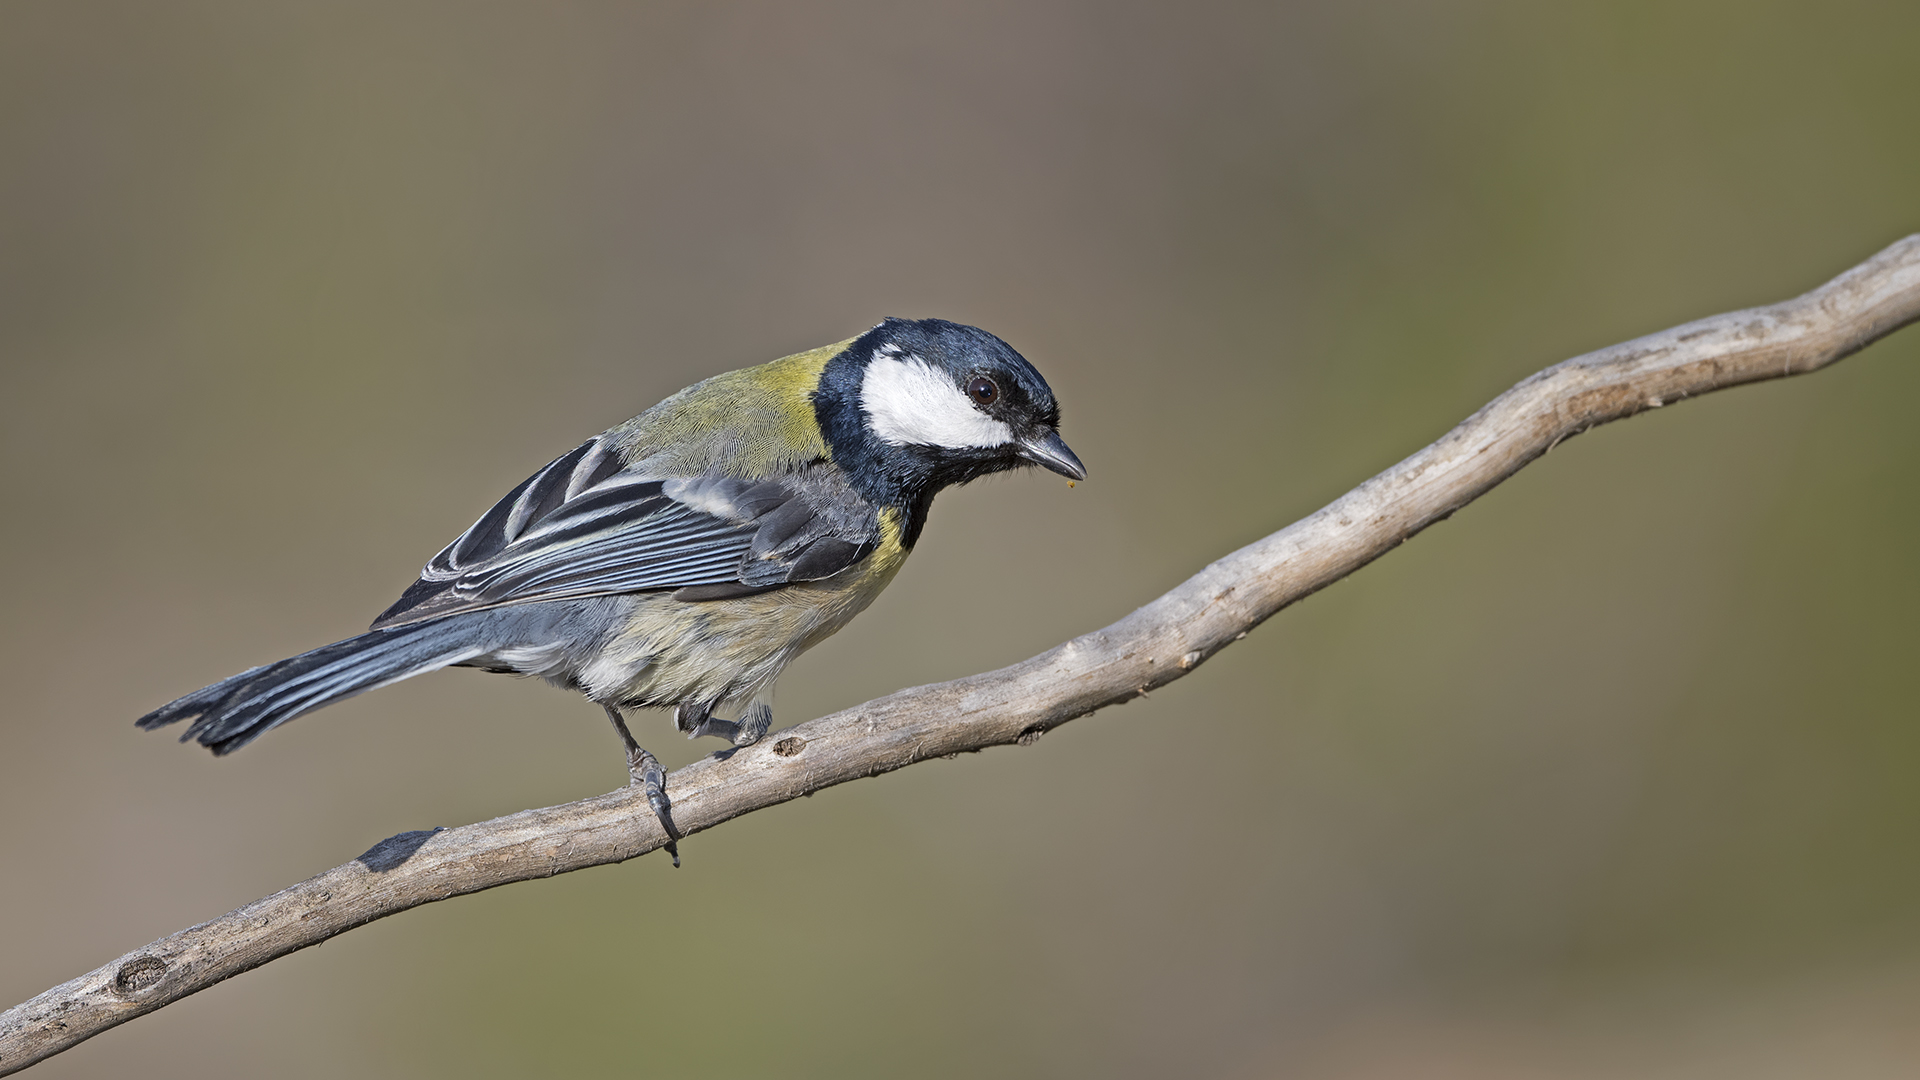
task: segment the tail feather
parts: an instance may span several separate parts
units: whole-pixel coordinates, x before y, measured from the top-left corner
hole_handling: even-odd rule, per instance
[[[244,672],[190,694],[151,712],[136,722],[139,729],[152,730],[183,720],[193,720],[180,741],[198,741],[218,755],[227,754],[290,719],[360,693],[469,659],[488,651],[460,621],[448,620],[375,631],[318,648],[304,654]]]

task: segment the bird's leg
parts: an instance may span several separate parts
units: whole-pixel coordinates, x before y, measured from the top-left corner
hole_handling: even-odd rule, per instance
[[[771,704],[755,698],[739,721],[729,721],[712,717],[710,712],[711,706],[682,704],[676,709],[676,726],[687,733],[689,739],[705,736],[711,736],[727,739],[736,747],[748,746],[758,741],[770,729],[772,715]]]
[[[687,701],[676,706],[674,717],[676,729],[688,734],[689,738],[696,737],[701,727],[709,722],[714,702],[703,703]]]
[[[665,770],[656,757],[640,746],[631,734],[620,710],[612,705],[602,704],[605,711],[624,742],[629,768],[630,786],[643,786],[648,802],[669,838],[665,846],[675,868],[681,866],[676,841],[682,837],[670,817],[671,803],[665,791]]]

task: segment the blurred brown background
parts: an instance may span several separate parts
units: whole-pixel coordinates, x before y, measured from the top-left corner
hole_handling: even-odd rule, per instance
[[[1521,376],[1585,349],[1807,289],[1920,225],[1920,7],[1910,3],[831,4],[13,3],[0,8],[0,450],[6,573],[0,757],[0,1004],[14,1003],[148,941],[344,861],[388,834],[571,800],[624,782],[618,745],[596,708],[541,686],[467,671],[436,674],[331,708],[222,761],[130,726],[139,713],[224,675],[356,632],[491,501],[553,455],[698,378],[852,335],[889,313],[973,321],[1006,337],[1051,378],[1090,482],[1022,474],[944,495],[918,554],[876,608],[786,676],[777,724],[1012,661],[1126,613],[1219,554],[1284,525],[1426,442]],[[1823,375],[1721,394],[1578,438],[1418,542],[1276,619],[1186,681],[1043,740],[837,789],[692,839],[679,873],[658,857],[454,901],[370,926],[118,1029],[40,1068],[51,1077],[774,1076],[1638,1077],[1909,1076],[1920,1055],[1920,732],[1916,721],[1920,330],[1910,330]],[[673,765],[700,754],[651,713],[636,728]]]

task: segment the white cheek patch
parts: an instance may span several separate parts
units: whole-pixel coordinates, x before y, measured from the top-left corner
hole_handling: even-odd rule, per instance
[[[981,412],[949,377],[916,355],[896,359],[883,348],[875,353],[864,375],[861,397],[869,428],[882,440],[895,445],[933,445],[954,449],[995,447],[1014,441],[1010,426]]]

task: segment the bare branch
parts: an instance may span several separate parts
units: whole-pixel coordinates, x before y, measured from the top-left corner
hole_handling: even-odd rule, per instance
[[[1733,385],[1815,371],[1920,318],[1920,234],[1906,238],[1816,290],[1780,304],[1705,319],[1569,360],[1526,379],[1436,441],[1303,520],[1221,559],[1122,620],[1013,666],[963,679],[905,690],[770,736],[755,746],[703,759],[671,776],[675,821],[687,835],[827,787],[953,753],[1033,740],[1049,729],[1176,680],[1286,606],[1340,579],[1468,503],[1562,441],[1600,424]],[[169,936],[0,1014],[0,1075],[16,1071],[119,1024],[286,954],[411,907],[505,884],[631,859],[661,847],[666,839],[642,798],[630,790],[452,829],[396,835],[354,861],[218,918]]]

